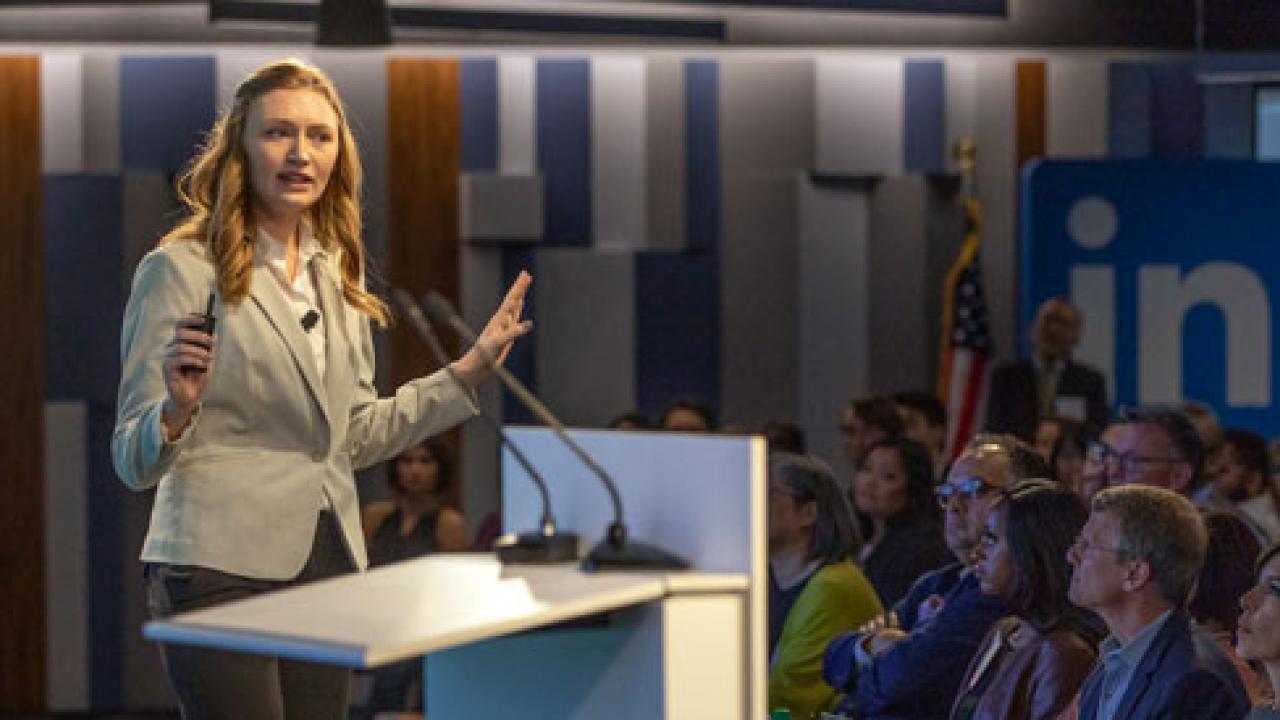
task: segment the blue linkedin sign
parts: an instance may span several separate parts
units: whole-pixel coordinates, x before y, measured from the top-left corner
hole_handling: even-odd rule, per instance
[[[1174,404],[1193,398],[1215,407],[1224,425],[1250,428],[1269,436],[1280,434],[1280,417],[1273,409],[1276,365],[1271,297],[1280,287],[1280,164],[1215,161],[1046,161],[1027,167],[1023,190],[1021,321],[1024,334],[1036,305],[1049,296],[1069,296],[1086,316],[1079,357],[1108,375],[1113,401],[1126,404]]]

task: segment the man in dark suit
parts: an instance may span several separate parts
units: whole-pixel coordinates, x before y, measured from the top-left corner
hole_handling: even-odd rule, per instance
[[[1129,485],[1104,490],[1093,499],[1091,516],[1067,556],[1073,568],[1069,600],[1098,614],[1111,632],[1099,649],[1100,661],[1081,689],[1079,720],[1142,720],[1164,718],[1187,720],[1240,720],[1250,708],[1240,676],[1213,636],[1193,622],[1185,607],[1205,557],[1208,536],[1197,509],[1185,497],[1164,488]]]
[[[1106,423],[1108,412],[1105,378],[1096,370],[1072,360],[1071,355],[1080,338],[1082,318],[1078,309],[1062,298],[1051,298],[1040,305],[1031,329],[1033,352],[1030,359],[999,365],[993,371],[987,403],[986,428],[990,432],[1010,433],[1028,441],[1033,440],[1038,422],[1045,417],[1062,417],[1082,422],[1093,432],[1100,431]]]

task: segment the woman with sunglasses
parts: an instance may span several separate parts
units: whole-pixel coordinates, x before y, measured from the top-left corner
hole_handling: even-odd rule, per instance
[[[1006,490],[988,514],[985,531],[974,554],[974,572],[985,594],[1002,598],[1016,614],[996,623],[980,645],[966,672],[950,716],[952,720],[1038,720],[1057,717],[1069,704],[1094,664],[1099,633],[1087,613],[1066,600],[1070,574],[1066,554],[1089,516],[1082,501],[1073,492],[1048,481],[1032,480]]]
[[[1272,697],[1280,696],[1280,649],[1280,544],[1272,546],[1261,555],[1256,566],[1256,584],[1240,598],[1241,611],[1237,626],[1236,651],[1242,659],[1261,665],[1271,685]],[[1280,720],[1280,708],[1272,701],[1254,707],[1246,720]]]

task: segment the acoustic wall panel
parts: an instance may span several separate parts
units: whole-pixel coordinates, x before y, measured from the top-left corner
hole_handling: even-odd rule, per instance
[[[717,380],[722,366],[720,331],[719,270],[715,256],[710,254],[690,255],[662,252],[646,252],[635,256],[635,350],[634,355],[635,403],[639,410],[655,417],[665,405],[676,399],[692,400],[715,409],[721,406]]]
[[[544,235],[543,208],[543,181],[537,176],[500,175],[487,173],[464,173],[460,179],[460,235],[463,240],[474,242],[538,242]]]
[[[173,171],[180,169],[191,157],[214,120],[215,82],[216,69],[213,56],[126,56],[121,59],[121,151],[123,168],[149,168]]]
[[[1093,158],[1107,155],[1107,103],[1108,83],[1107,64],[1101,58],[1052,58],[1047,65],[1047,127],[1046,150],[1049,157]]]
[[[498,456],[499,438],[485,421],[473,421],[462,425],[462,460],[461,505],[469,527],[475,530],[487,514],[500,511],[499,461]],[[502,246],[467,244],[462,248],[460,297],[459,311],[471,327],[482,327],[494,310],[504,290],[501,286],[502,261],[505,250]],[[503,418],[501,385],[495,381],[482,385],[477,394],[480,405],[499,421]]]
[[[46,330],[45,348],[46,398],[52,400],[81,400],[87,404],[87,482],[95,491],[87,494],[87,536],[94,538],[87,551],[88,586],[94,603],[89,625],[90,698],[94,707],[119,707],[123,704],[125,680],[121,660],[127,653],[123,603],[138,601],[120,592],[122,573],[137,570],[136,555],[126,560],[123,505],[129,492],[114,474],[109,451],[120,372],[119,335],[127,292],[120,268],[123,254],[123,184],[119,176],[51,175],[45,178],[45,244],[48,266],[59,270],[46,276],[44,322]]]
[[[43,172],[78,172],[84,169],[84,84],[82,60],[77,53],[46,53],[41,56],[41,83],[42,161]]]
[[[632,253],[587,251],[572,249],[548,249],[538,252],[538,280],[535,284],[540,332],[538,352],[549,361],[537,365],[538,385],[542,398],[568,425],[602,427],[615,417],[636,407],[636,354],[637,293],[636,266]],[[668,338],[668,349],[683,344],[676,338]]]
[[[1152,64],[1152,94],[1151,98],[1152,142],[1153,154],[1159,157],[1198,157],[1202,155],[1205,135],[1204,128],[1204,99],[1202,86],[1197,82],[1194,73],[1195,65],[1188,61],[1171,61]]]
[[[903,60],[894,57],[824,56],[814,61],[816,77],[816,153],[811,164],[820,174],[870,176],[901,173],[904,168],[904,116],[905,70]]]
[[[453,60],[392,58],[387,61],[387,106],[388,204],[388,278],[391,285],[417,293],[433,288],[456,304],[459,296],[459,267],[460,259],[458,192],[462,145],[460,64]],[[417,337],[403,324],[389,333],[389,387],[395,387],[435,366]]]
[[[686,62],[682,59],[663,55],[648,57],[646,79],[646,164],[648,169],[646,198],[648,206],[646,246],[652,249],[676,250],[686,247],[686,193],[691,181],[687,178],[685,87]]]
[[[537,173],[536,92],[537,79],[534,58],[530,56],[502,56],[497,61],[497,77],[496,84],[497,102],[495,118],[499,128],[498,167],[503,173],[532,174]]]
[[[796,422],[805,429],[810,451],[838,465],[845,462],[837,426],[841,410],[850,397],[868,392],[872,346],[870,330],[870,282],[868,208],[867,187],[823,186],[801,176],[795,183],[799,198],[797,335],[798,377]],[[852,468],[843,468],[837,477],[844,479],[852,478]]]
[[[952,56],[947,58],[945,68],[946,160],[946,167],[949,172],[955,172],[959,170],[954,154],[957,143],[965,139],[976,140],[978,107],[978,82],[977,63],[972,57],[962,56]]]
[[[0,56],[0,177],[4,178],[5,192],[0,193],[0,307],[0,337],[5,338],[6,348],[0,355],[0,377],[12,380],[0,386],[0,426],[6,429],[0,437],[0,457],[5,458],[6,486],[4,502],[0,503],[0,523],[10,541],[0,544],[0,597],[0,712],[29,712],[41,709],[45,698],[45,642],[44,497],[42,456],[44,331],[41,321],[43,315],[45,262],[42,241],[40,75],[38,56]]]
[[[49,680],[47,703],[48,710],[56,712],[83,711],[90,708],[88,626],[90,597],[86,565],[88,553],[87,516],[87,495],[89,488],[87,462],[87,410],[85,400],[50,401],[44,405],[45,519],[44,544],[47,576],[51,579],[45,590],[48,622],[46,673]]]
[[[719,371],[722,416],[757,427],[769,419],[793,419],[797,413],[796,302],[797,284],[795,236],[799,222],[794,180],[813,160],[814,63],[806,60],[741,58],[720,63],[720,108],[725,121],[721,128],[722,207],[723,235],[720,247],[721,364]],[[751,118],[750,123],[727,120]]]
[[[1254,126],[1255,122],[1254,87],[1251,83],[1227,83],[1204,85],[1205,111],[1205,156],[1211,158],[1248,160],[1254,158]]]
[[[83,87],[82,106],[83,170],[87,172],[106,173],[119,172],[121,167],[120,90],[121,74],[119,53],[111,51],[95,50],[81,53]]]
[[[590,62],[584,58],[543,58],[536,62],[536,155],[539,171],[545,179],[546,240],[549,244],[586,246],[591,243],[593,222],[592,216]]]
[[[1015,142],[1015,67],[1004,57],[980,57],[976,64],[978,81],[976,127],[975,138],[979,157],[976,173],[978,193],[984,205],[984,221],[982,237],[982,258],[985,286],[989,302],[991,326],[997,358],[1015,357],[1018,352],[1016,341],[1017,293],[1018,286],[1016,229],[1018,180]]]
[[[263,65],[287,57],[295,57],[305,62],[314,63],[314,58],[307,54],[273,52],[256,49],[236,48],[222,51],[216,55],[215,82],[215,112],[222,112],[232,106],[235,92],[242,82]]]
[[[639,249],[645,246],[648,235],[647,197],[648,159],[645,108],[647,103],[646,64],[642,57],[597,56],[591,60],[591,118],[592,208],[594,243],[595,247],[611,249]]]
[[[1047,70],[1045,60],[1022,60],[1015,63],[1016,101],[1015,111],[1016,133],[1016,166],[1020,171],[1030,160],[1045,157],[1047,146],[1046,114]]]
[[[1110,62],[1108,69],[1108,139],[1109,155],[1113,157],[1149,157],[1152,152],[1152,122],[1153,84],[1151,70],[1147,64],[1130,62]]]
[[[912,59],[905,62],[905,87],[904,170],[910,173],[942,173],[946,167],[946,134],[947,121],[946,106],[946,66],[942,60],[930,59]]]
[[[499,87],[498,62],[490,58],[469,58],[461,61],[461,168],[467,172],[495,172],[499,167]]]
[[[685,230],[686,248],[715,251],[719,248],[721,233],[721,173],[719,65],[713,61],[691,60],[686,63],[684,88],[685,134]]]

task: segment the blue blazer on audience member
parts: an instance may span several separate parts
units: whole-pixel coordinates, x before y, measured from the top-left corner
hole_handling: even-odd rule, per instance
[[[1115,717],[1133,720],[1176,718],[1180,720],[1240,720],[1249,712],[1249,704],[1243,684],[1231,661],[1222,651],[1212,635],[1194,623],[1186,610],[1180,609],[1173,613],[1158,634],[1132,677]],[[1095,720],[1101,696],[1104,673],[1101,659],[1081,689],[1079,720]]]
[[[861,634],[840,636],[829,645],[825,660],[824,675],[840,689],[848,688],[849,696],[836,709],[866,720],[945,720],[973,654],[994,623],[1011,613],[1003,600],[983,594],[977,580],[957,563],[921,577],[898,608],[903,629],[910,631],[908,636],[875,658],[870,666],[856,670],[852,647]],[[943,595],[946,603],[930,620],[917,622],[917,611],[920,602],[934,593]]]

